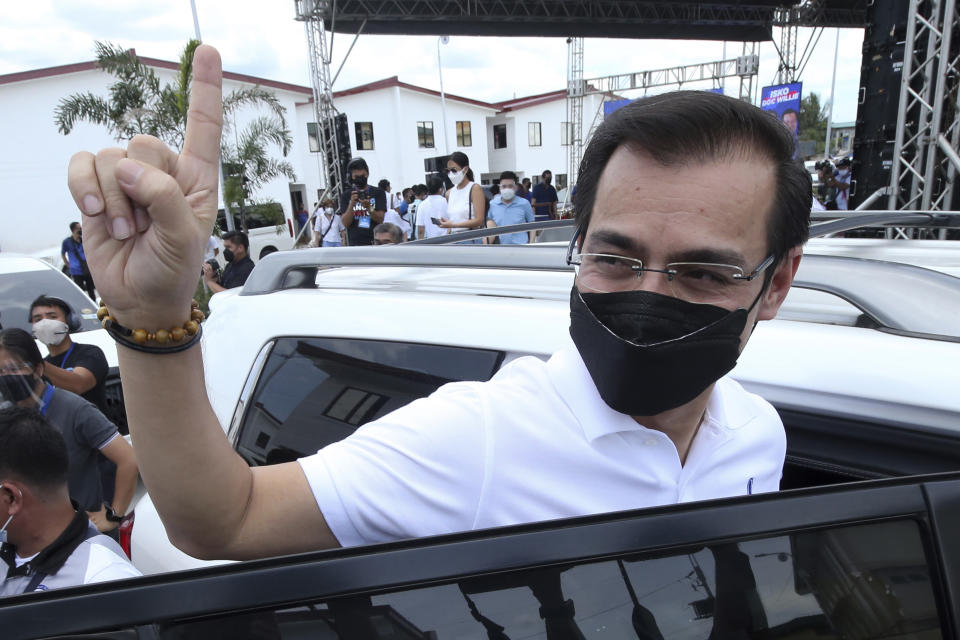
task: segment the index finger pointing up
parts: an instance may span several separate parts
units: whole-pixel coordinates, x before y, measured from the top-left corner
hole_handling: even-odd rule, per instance
[[[203,166],[204,182],[211,181],[216,186],[223,115],[222,110],[222,80],[220,56],[216,49],[207,45],[200,45],[195,52],[193,62],[193,74],[189,109],[187,119],[185,139],[181,157],[201,162]]]

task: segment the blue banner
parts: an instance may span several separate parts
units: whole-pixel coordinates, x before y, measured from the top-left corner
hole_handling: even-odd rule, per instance
[[[799,133],[799,113],[801,106],[802,83],[786,84],[763,87],[761,91],[761,109],[771,112],[788,127],[796,137]]]
[[[608,100],[603,103],[603,107],[604,119],[608,118],[613,112],[631,102],[631,99],[622,99],[620,100]]]

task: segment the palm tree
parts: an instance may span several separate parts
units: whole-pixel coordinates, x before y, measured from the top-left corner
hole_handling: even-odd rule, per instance
[[[153,135],[178,150],[182,148],[189,102],[193,58],[195,50],[201,43],[197,40],[189,40],[180,55],[177,78],[174,83],[162,85],[154,69],[142,63],[133,50],[126,50],[110,43],[96,42],[95,47],[98,67],[118,80],[109,87],[109,96],[105,98],[88,92],[69,95],[61,100],[55,111],[55,123],[62,134],[69,135],[78,122],[84,121],[106,126],[118,142],[128,140],[138,134]],[[258,86],[234,90],[223,98],[224,116],[232,116],[243,107],[265,107],[286,128],[286,111],[274,94]]]
[[[238,132],[231,118],[225,119],[225,130],[221,142],[221,159],[224,169],[224,200],[230,207],[237,205],[241,218],[241,226],[246,230],[245,210],[247,202],[251,199],[251,194],[273,179],[284,176],[293,181],[297,177],[290,162],[273,158],[270,152],[272,146],[278,148],[285,158],[292,147],[292,137],[282,116],[258,116]],[[232,132],[234,140],[232,144],[227,142]]]

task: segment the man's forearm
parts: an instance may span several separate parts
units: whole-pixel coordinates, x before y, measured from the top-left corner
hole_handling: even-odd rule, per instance
[[[137,486],[138,472],[138,468],[136,462],[129,462],[122,465],[117,465],[114,488],[114,497],[111,505],[116,514],[124,515],[129,507]]]
[[[56,387],[61,388],[79,395],[85,393],[96,386],[96,380],[92,374],[84,376],[74,371],[69,371],[48,363],[44,363],[44,376]],[[90,378],[93,378],[92,384]]]
[[[239,528],[250,495],[252,479],[249,467],[232,449],[210,404],[206,392],[200,345],[180,353],[157,355],[140,353],[118,345],[118,354],[127,414],[140,472],[172,541],[185,551],[197,555],[197,547],[218,548]]]
[[[371,219],[375,224],[379,224],[383,223],[385,215],[385,211],[372,210],[370,213]]]
[[[222,285],[211,279],[209,280],[205,280],[205,282],[209,288],[213,293],[217,293],[227,290]]]

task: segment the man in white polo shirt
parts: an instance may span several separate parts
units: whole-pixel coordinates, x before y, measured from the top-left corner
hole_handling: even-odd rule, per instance
[[[529,357],[512,362],[486,383],[455,383],[361,428],[354,435],[298,462],[251,468],[233,451],[206,400],[200,349],[158,354],[118,348],[132,433],[138,445],[140,467],[172,541],[185,551],[199,557],[244,559],[303,551],[778,489],[785,452],[784,428],[772,407],[727,377],[756,322],[773,318],[791,285],[807,235],[812,186],[807,172],[790,160],[794,148],[789,132],[761,111],[740,101],[704,92],[680,92],[641,99],[622,108],[596,130],[585,153],[578,180],[577,215],[580,226],[567,256],[578,272],[571,294],[571,342],[545,363]],[[175,245],[196,242],[189,231],[198,219],[211,225],[215,215],[220,106],[219,57],[203,45],[196,50],[191,110],[201,117],[189,120],[184,151],[174,163],[158,141],[138,136],[127,149],[73,156],[69,186],[84,215],[88,259],[105,303],[123,327],[175,326],[189,305],[192,262],[172,260]],[[164,243],[134,242],[128,200],[150,212],[152,228],[137,233],[163,233]],[[128,243],[131,258],[124,263],[110,259]],[[183,277],[159,276],[182,267]]]

